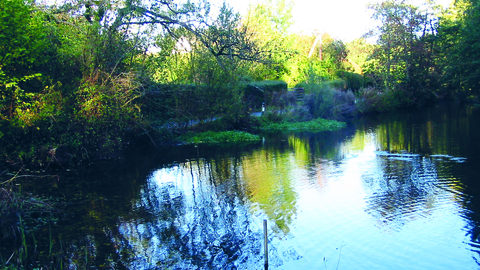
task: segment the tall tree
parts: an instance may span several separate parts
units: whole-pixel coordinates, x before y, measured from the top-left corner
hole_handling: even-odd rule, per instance
[[[361,38],[352,41],[352,42],[347,43],[348,54],[347,58],[354,68],[355,72],[359,74],[363,74],[363,67],[372,53],[374,49],[374,45],[367,42],[366,38]]]
[[[284,77],[288,72],[288,61],[295,52],[293,48],[293,40],[288,31],[293,22],[291,13],[293,6],[292,2],[285,0],[266,0],[250,7],[247,14],[244,16],[243,23],[251,34],[256,43],[262,48],[269,60],[263,63],[264,65],[254,67],[252,74],[256,80],[275,79],[288,79]]]
[[[434,5],[426,5],[424,10],[403,1],[388,0],[384,2],[376,4],[371,4],[369,7],[374,11],[373,18],[379,21],[379,26],[370,34],[378,37],[376,49],[373,56],[378,62],[378,71],[383,79],[384,86],[387,90],[395,88],[406,90],[412,97],[414,103],[417,95],[423,96],[423,91],[429,86],[425,86],[425,79],[430,76],[428,73],[434,70],[432,58],[433,48],[433,40],[431,37],[436,34],[436,24],[433,11]]]
[[[14,0],[5,0],[0,2],[0,119],[7,116],[11,117],[14,112],[17,105],[23,102],[26,97],[25,89],[19,88],[19,83],[27,81],[41,75],[34,68],[37,64],[44,61],[43,52],[46,47],[45,34],[42,28],[42,20],[35,13],[34,4],[32,1]]]
[[[345,44],[340,40],[332,38],[328,36],[328,38],[324,38],[321,51],[322,55],[322,60],[325,61],[330,62],[332,67],[332,72],[343,69],[344,68],[344,64],[347,60],[348,50]]]
[[[463,97],[467,97],[473,94],[480,94],[480,45],[478,41],[480,38],[480,30],[478,26],[480,19],[480,1],[476,0],[457,0],[454,4],[441,18],[438,38],[441,45],[439,52],[440,56],[439,61],[442,67],[442,73],[443,85],[448,89],[449,93],[454,95],[459,94]]]

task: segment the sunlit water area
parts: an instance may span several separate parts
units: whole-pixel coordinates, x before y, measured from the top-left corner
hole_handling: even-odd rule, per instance
[[[439,105],[432,108],[364,118],[337,132],[276,134],[266,134],[261,142],[252,145],[223,147],[193,146],[137,154],[129,161],[117,166],[73,172],[51,185],[49,196],[62,196],[67,202],[67,218],[54,226],[53,234],[70,258],[70,268],[159,269],[264,269],[263,220],[267,220],[268,228],[269,269],[479,269],[480,235],[480,191],[478,185],[480,166],[479,152],[480,148],[480,108]]]

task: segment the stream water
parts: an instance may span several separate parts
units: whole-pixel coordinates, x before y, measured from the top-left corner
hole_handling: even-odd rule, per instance
[[[65,218],[45,228],[42,236],[36,235],[37,249],[61,247],[62,256],[68,256],[69,264],[64,268],[129,269],[264,269],[263,219],[268,223],[269,269],[478,269],[480,264],[480,176],[480,108],[439,105],[432,108],[364,118],[337,132],[278,134],[265,135],[261,143],[227,147],[187,146],[157,151],[140,151],[119,164],[73,169],[57,178],[37,179],[25,184],[25,189],[66,202]]]

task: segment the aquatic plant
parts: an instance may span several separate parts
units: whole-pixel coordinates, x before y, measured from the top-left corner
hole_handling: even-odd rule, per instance
[[[9,179],[0,183],[0,269],[20,269],[32,267],[32,263],[39,261],[40,255],[37,250],[38,242],[35,235],[41,234],[41,228],[48,224],[56,222],[59,205],[51,200],[46,198],[35,196],[21,190],[21,185],[14,181],[22,176],[29,177],[36,177],[33,175],[18,174],[26,172],[22,169]],[[2,176],[11,174],[3,172]]]
[[[197,144],[201,143],[208,144],[213,144],[234,143],[247,142],[260,141],[260,136],[256,135],[246,132],[240,131],[220,131],[222,132],[206,131],[208,132],[196,133],[188,133],[182,137],[182,141],[188,144]]]
[[[277,123],[264,123],[260,128],[260,130],[265,131],[331,131],[340,129],[345,127],[347,123],[337,121],[318,118],[310,121],[302,122],[287,122],[285,121]]]

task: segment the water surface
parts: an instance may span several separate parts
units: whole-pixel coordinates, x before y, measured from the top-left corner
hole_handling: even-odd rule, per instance
[[[480,109],[440,105],[433,108],[360,119],[345,129],[335,132],[265,135],[263,141],[255,145],[230,147],[181,147],[149,153],[137,153],[133,159],[114,166],[74,170],[54,183],[46,183],[49,195],[63,197],[67,202],[67,218],[53,227],[55,243],[63,246],[72,268],[84,267],[126,269],[263,269],[263,219],[268,220],[269,269],[382,269],[479,269],[479,232],[480,194],[478,189],[480,121]]]

